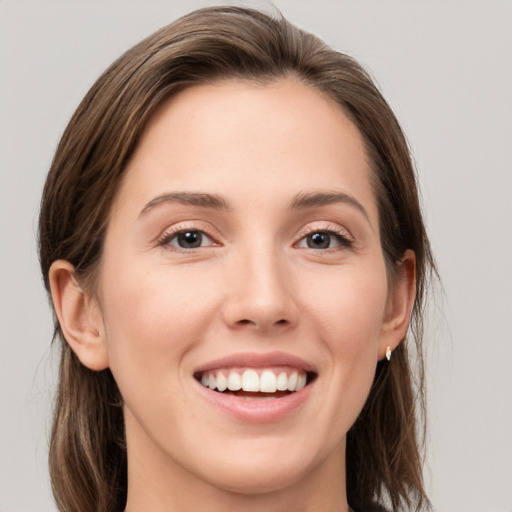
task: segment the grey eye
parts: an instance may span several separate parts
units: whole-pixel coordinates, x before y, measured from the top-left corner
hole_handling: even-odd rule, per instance
[[[188,231],[184,232],[178,233],[176,237],[177,243],[179,247],[188,249],[192,248],[196,248],[201,246],[203,237],[201,232],[197,231]]]
[[[308,248],[317,249],[322,249],[329,248],[331,241],[331,236],[329,233],[321,232],[317,232],[311,234],[306,237],[306,241]]]
[[[184,249],[194,249],[202,247],[214,245],[212,239],[200,230],[194,229],[187,229],[176,233],[164,239],[163,244],[166,244]]]
[[[332,249],[345,247],[349,247],[352,245],[352,241],[347,237],[334,231],[326,230],[324,231],[314,231],[304,236],[297,245],[298,247],[319,250]]]

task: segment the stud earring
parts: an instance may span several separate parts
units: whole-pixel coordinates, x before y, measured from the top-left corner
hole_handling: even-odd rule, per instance
[[[387,360],[390,361],[391,357],[392,351],[390,347],[391,346],[387,346],[385,355]]]

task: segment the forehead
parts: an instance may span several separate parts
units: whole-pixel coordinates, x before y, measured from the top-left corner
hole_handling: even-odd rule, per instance
[[[160,107],[147,126],[132,158],[128,165],[119,197],[136,196],[140,202],[148,201],[159,189],[182,190],[204,190],[221,195],[243,195],[244,190],[269,199],[276,195],[276,185],[280,189],[283,200],[306,189],[325,189],[340,188],[356,196],[372,210],[374,201],[369,178],[370,166],[361,136],[358,130],[338,105],[327,95],[297,81],[284,79],[265,85],[236,81],[191,87],[172,97]]]

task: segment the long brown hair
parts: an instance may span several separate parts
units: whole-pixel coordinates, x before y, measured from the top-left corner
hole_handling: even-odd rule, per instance
[[[422,347],[425,289],[436,270],[421,215],[415,176],[407,143],[395,116],[366,72],[351,57],[333,50],[315,36],[295,27],[280,15],[271,16],[255,10],[235,7],[216,7],[195,11],[153,34],[125,53],[102,74],[78,107],[60,141],[44,188],[39,225],[40,262],[45,285],[49,292],[49,267],[57,258],[72,262],[82,285],[92,291],[111,207],[125,168],[150,117],[166,99],[187,87],[227,79],[241,79],[267,83],[290,76],[332,97],[351,119],[363,136],[372,165],[372,180],[378,204],[382,247],[391,277],[405,249],[412,249],[416,256],[417,291],[409,336],[394,352],[391,364],[379,362],[370,396],[347,438],[347,488],[349,504],[362,509],[375,502],[386,503],[394,510],[429,507],[422,480],[422,441],[424,437],[424,375]],[[62,353],[49,457],[53,491],[60,511],[92,512],[122,510],[126,501],[127,468],[121,396],[110,371],[93,372],[82,365],[64,339],[59,324],[55,321],[55,339],[59,339]],[[414,362],[408,352],[408,344],[414,343]]]

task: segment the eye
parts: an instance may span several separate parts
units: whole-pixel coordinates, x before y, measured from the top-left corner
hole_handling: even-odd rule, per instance
[[[343,246],[348,247],[352,245],[352,241],[342,234],[333,231],[325,230],[320,231],[315,231],[308,234],[300,240],[297,246],[312,249],[332,249]]]
[[[177,247],[181,249],[194,249],[202,247],[214,245],[212,239],[202,231],[197,229],[187,229],[166,235],[161,241],[161,245],[169,245]]]

